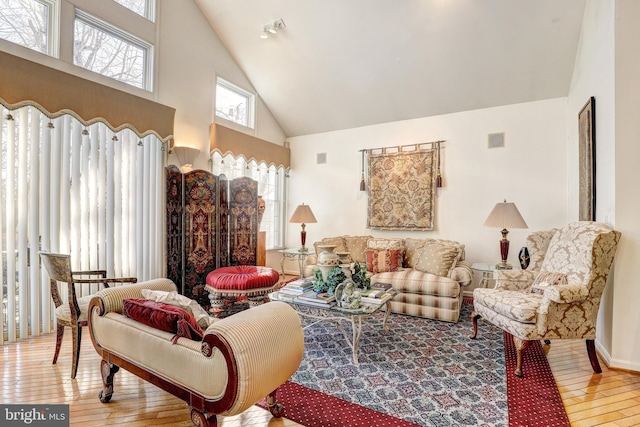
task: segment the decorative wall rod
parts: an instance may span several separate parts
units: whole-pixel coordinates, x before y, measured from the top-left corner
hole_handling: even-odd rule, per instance
[[[408,144],[396,146],[383,147],[367,149],[361,149],[357,151],[364,152],[370,155],[371,152],[379,150],[383,152],[389,149],[397,149],[400,153],[404,147],[414,147],[419,150],[421,145],[430,145],[433,147],[439,146],[442,143],[446,142],[446,140],[438,140],[436,141],[426,142],[420,143]]]

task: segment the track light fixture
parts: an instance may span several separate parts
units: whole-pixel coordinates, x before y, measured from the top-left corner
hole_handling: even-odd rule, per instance
[[[260,36],[260,38],[265,39],[269,38],[270,35],[279,33],[277,32],[283,29],[287,27],[286,26],[282,18],[278,19],[263,26],[263,31]]]

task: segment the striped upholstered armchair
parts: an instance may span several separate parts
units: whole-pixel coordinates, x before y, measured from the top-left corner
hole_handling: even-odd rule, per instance
[[[477,335],[477,320],[481,317],[498,326],[513,336],[517,354],[516,376],[522,376],[522,353],[531,341],[558,339],[585,339],[592,368],[597,373],[602,372],[595,352],[596,322],[600,302],[621,233],[611,230],[602,223],[582,221],[572,223],[552,233],[536,233],[526,243],[532,246],[530,267],[526,270],[502,270],[497,272],[496,286],[492,289],[474,289],[474,310],[472,317],[474,330],[472,338]]]

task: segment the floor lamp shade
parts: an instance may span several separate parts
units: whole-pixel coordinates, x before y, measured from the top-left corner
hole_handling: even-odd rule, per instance
[[[519,229],[529,228],[514,203],[503,201],[505,202],[497,203],[483,224],[484,226],[501,228],[502,238],[500,242],[501,263],[496,265],[496,269],[510,269],[513,267],[507,262],[509,247],[509,240],[507,239],[508,229],[518,228]]]
[[[309,206],[304,204],[302,204],[297,206],[296,210],[294,212],[289,221],[291,223],[301,223],[301,250],[306,250],[305,244],[306,242],[306,232],[305,227],[306,223],[318,223],[314,215]]]

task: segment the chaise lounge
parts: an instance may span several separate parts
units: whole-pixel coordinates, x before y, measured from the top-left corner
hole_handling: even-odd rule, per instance
[[[114,394],[114,375],[123,368],[185,401],[190,406],[192,423],[198,426],[217,426],[216,414],[227,416],[239,414],[266,396],[268,409],[276,418],[281,416],[282,405],[276,403],[276,391],[297,369],[302,359],[304,343],[303,333],[298,315],[285,303],[271,302],[214,322],[204,331],[202,342],[181,335],[180,332],[169,332],[152,327],[126,316],[122,312],[129,299],[142,299],[144,289],[169,292],[176,291],[176,285],[169,279],[156,279],[134,285],[111,288],[98,292],[89,304],[89,328],[93,345],[102,358],[100,369],[104,387],[99,396],[101,402],[108,403]]]

